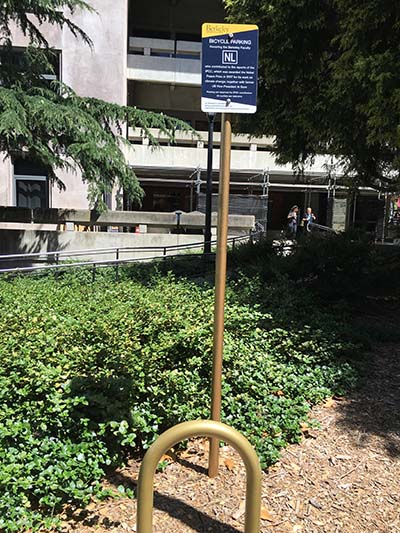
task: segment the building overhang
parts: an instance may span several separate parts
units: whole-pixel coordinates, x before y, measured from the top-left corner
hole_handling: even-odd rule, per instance
[[[194,169],[183,167],[165,168],[167,167],[148,167],[131,165],[142,185],[155,186],[157,185],[193,187],[197,184],[205,185],[206,181],[206,169],[202,168]],[[310,172],[301,177],[296,175],[292,172],[283,171],[277,171],[269,172],[269,181],[268,186],[271,191],[292,192],[303,192],[308,191],[325,193],[334,189],[333,188],[326,174],[315,172]],[[260,169],[258,173],[244,169],[240,170],[235,169],[231,173],[231,177],[230,186],[237,187],[257,189],[261,191],[264,184],[264,171]],[[368,187],[359,187],[358,191],[363,194],[368,195],[375,195],[378,193],[375,189]],[[219,182],[219,174],[218,170],[213,170],[212,176],[213,180],[213,185],[217,186]],[[339,184],[334,187],[335,191],[348,191],[347,187]]]

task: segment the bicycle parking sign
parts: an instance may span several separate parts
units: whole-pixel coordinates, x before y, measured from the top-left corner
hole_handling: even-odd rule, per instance
[[[258,54],[258,39],[259,31],[256,25],[214,23],[205,23],[202,27],[202,94],[201,105],[202,111],[209,113],[255,113],[257,108]]]

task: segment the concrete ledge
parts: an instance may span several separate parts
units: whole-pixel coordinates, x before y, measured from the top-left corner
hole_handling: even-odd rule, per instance
[[[174,230],[177,226],[177,216],[175,212],[167,213],[132,211],[108,211],[100,214],[93,210],[55,209],[28,209],[12,207],[0,207],[0,222],[13,222],[43,224],[64,224],[68,222],[85,226],[108,226],[133,227],[144,225],[150,228],[170,229]],[[230,215],[228,223],[230,232],[236,234],[246,233],[255,226],[255,217],[246,215]],[[180,219],[180,226],[184,229],[196,229],[201,230],[205,224],[205,215],[199,212],[182,213]],[[212,213],[212,226],[217,227],[217,213]]]
[[[0,207],[0,222],[15,222],[28,223],[32,222],[33,218],[33,214],[31,209],[22,208],[14,207]]]

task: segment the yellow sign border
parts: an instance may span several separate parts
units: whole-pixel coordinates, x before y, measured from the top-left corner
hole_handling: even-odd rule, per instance
[[[204,23],[202,26],[202,39],[206,38],[219,36],[233,34],[241,33],[251,31],[256,31],[259,29],[257,25],[253,24],[236,24],[214,23]]]

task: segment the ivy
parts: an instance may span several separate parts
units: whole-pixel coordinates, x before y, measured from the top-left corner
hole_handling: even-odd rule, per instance
[[[144,284],[124,278],[116,284],[105,273],[94,284],[86,283],[86,272],[54,278],[0,280],[0,528],[6,532],[34,530],[55,520],[64,504],[85,505],[92,497],[104,497],[101,481],[108,469],[119,465],[133,454],[141,454],[162,431],[181,421],[209,417],[214,290],[170,277],[153,279]],[[354,371],[346,361],[355,348],[350,340],[341,340],[339,318],[325,326],[316,319],[307,326],[291,324],[292,304],[279,310],[277,304],[265,302],[263,311],[257,298],[258,283],[244,281],[229,288],[226,316],[222,418],[248,437],[257,450],[264,468],[276,461],[282,447],[301,438],[301,426],[311,406],[334,393],[340,393],[354,382]],[[277,293],[283,295],[283,287],[277,287]],[[245,303],[251,294],[252,303]]]

